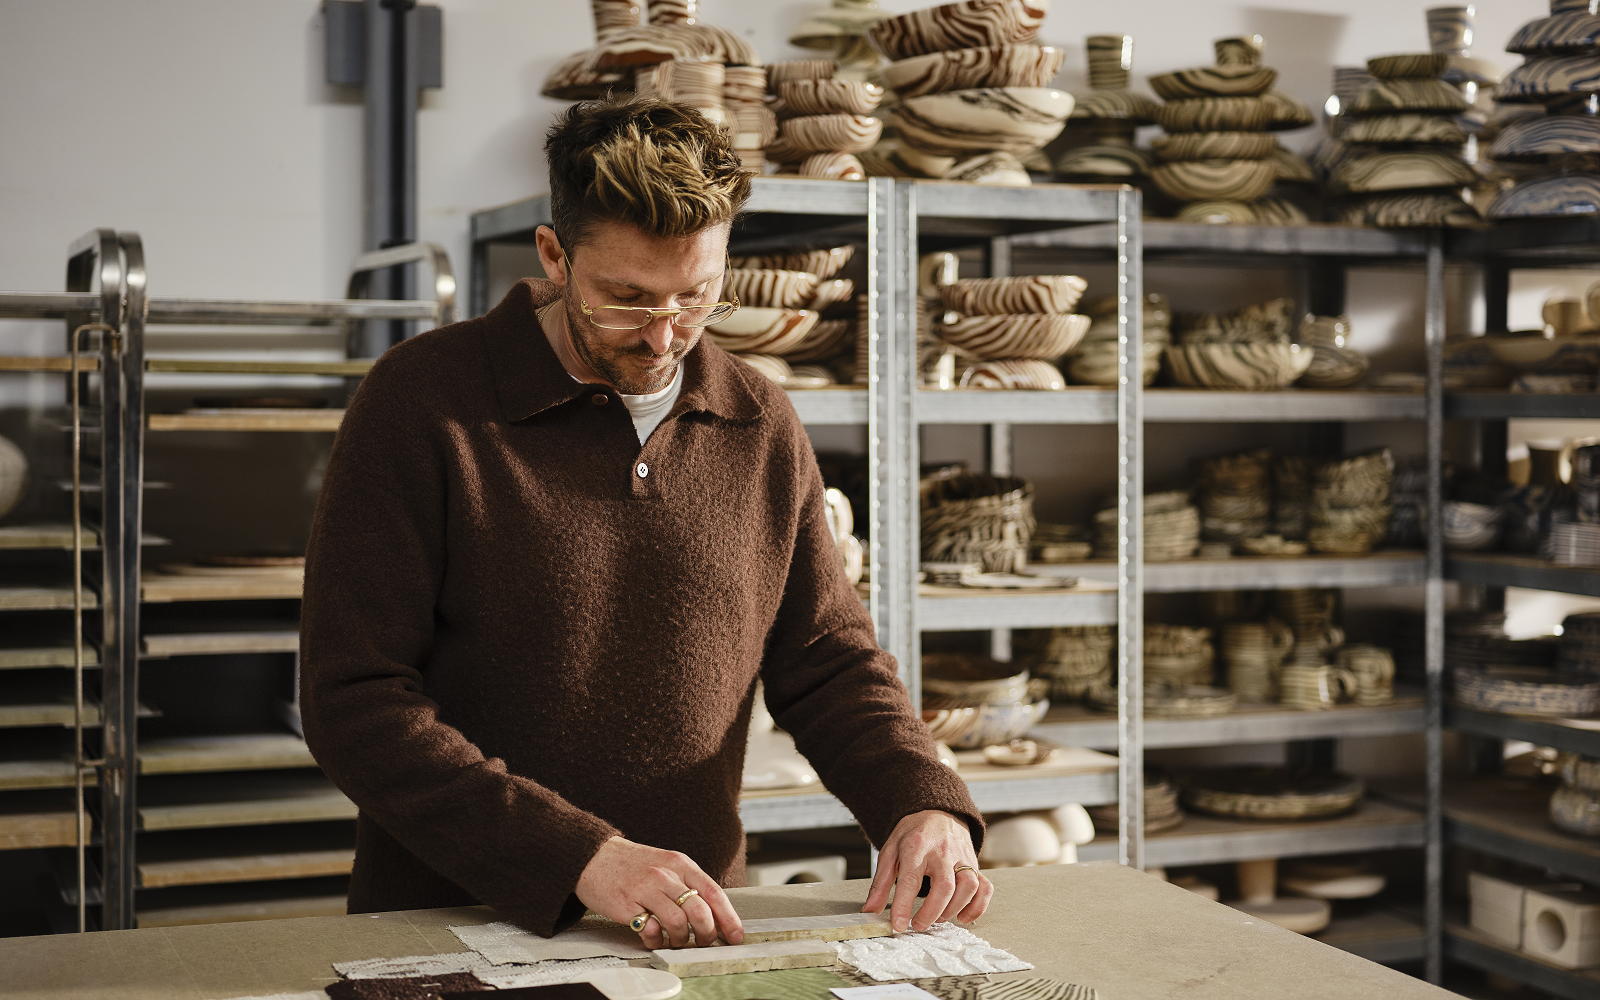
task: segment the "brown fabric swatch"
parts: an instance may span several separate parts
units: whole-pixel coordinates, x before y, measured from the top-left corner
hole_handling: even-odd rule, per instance
[[[435,1000],[443,992],[474,992],[491,991],[490,987],[470,973],[451,973],[445,975],[409,978],[344,980],[324,987],[331,1000]]]

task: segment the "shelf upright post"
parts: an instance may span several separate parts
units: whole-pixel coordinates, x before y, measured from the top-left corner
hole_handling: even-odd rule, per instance
[[[868,438],[871,612],[880,646],[895,656],[914,705],[920,706],[920,660],[915,614],[917,592],[918,454],[914,416],[916,351],[914,297],[917,264],[915,186],[888,178],[869,178],[867,182],[868,308],[866,336],[868,340]]]
[[[1118,862],[1142,870],[1144,866],[1143,851],[1144,800],[1142,690],[1143,594],[1142,587],[1143,403],[1141,194],[1137,190],[1124,187],[1117,194],[1118,393],[1117,398],[1118,455],[1118,696],[1119,811]]]
[[[994,476],[1010,476],[1014,474],[1012,425],[1006,421],[987,424],[987,471]],[[990,238],[986,251],[987,277],[1012,277],[1011,241],[1009,235]],[[1013,659],[1012,630],[1008,628],[991,629],[990,654],[996,661],[1009,662]]]
[[[1436,984],[1441,981],[1443,969],[1443,832],[1442,809],[1443,773],[1442,727],[1443,719],[1444,619],[1443,540],[1442,517],[1443,488],[1443,353],[1445,332],[1442,234],[1433,231],[1426,250],[1425,333],[1427,363],[1426,406],[1426,436],[1428,465],[1427,544],[1427,573],[1425,589],[1426,769],[1425,923],[1427,980]]]

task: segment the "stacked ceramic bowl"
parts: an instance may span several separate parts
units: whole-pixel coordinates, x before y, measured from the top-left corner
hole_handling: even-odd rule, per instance
[[[1397,227],[1468,226],[1480,221],[1476,211],[1461,193],[1477,180],[1477,174],[1461,157],[1468,136],[1455,119],[1469,106],[1459,90],[1441,78],[1450,64],[1447,56],[1435,52],[1377,57],[1367,62],[1373,81],[1356,95],[1343,110],[1342,138],[1348,153],[1329,175],[1325,190],[1331,198],[1341,199],[1338,220],[1346,224]]]
[[[1059,703],[1080,700],[1093,689],[1111,686],[1113,682],[1113,658],[1116,647],[1116,632],[1113,626],[1095,625],[1017,631],[1014,635],[1015,662],[1026,666],[1033,676],[1048,679],[1050,699]]]
[[[1205,541],[1227,543],[1230,548],[1242,540],[1257,538],[1267,533],[1271,512],[1270,453],[1266,448],[1208,459],[1201,462],[1197,484],[1202,520],[1202,537]]]
[[[763,66],[759,55],[747,41],[732,31],[700,21],[696,16],[697,0],[647,0],[645,22],[641,24],[639,0],[591,0],[597,41],[595,48],[572,56],[558,64],[547,77],[540,91],[544,96],[566,101],[602,98],[608,93],[638,87],[638,71],[670,61],[753,67]],[[719,92],[693,103],[717,123],[731,126]]]
[[[1097,35],[1086,38],[1089,92],[1078,94],[1066,129],[1050,149],[1055,152],[1053,166],[1062,181],[1078,183],[1125,183],[1146,186],[1151,165],[1148,153],[1133,144],[1138,127],[1154,123],[1160,106],[1150,97],[1130,89],[1133,37],[1125,35]]]
[[[1087,285],[1079,276],[1032,276],[958,280],[938,287],[944,310],[934,325],[934,335],[977,361],[958,376],[957,385],[962,388],[1065,388],[1064,378],[1054,363],[1081,341],[1090,324],[1090,317],[1072,313]]]
[[[1200,510],[1191,503],[1186,490],[1145,495],[1142,541],[1145,562],[1165,562],[1192,558],[1200,546]],[[1113,559],[1117,557],[1119,532],[1117,508],[1113,506],[1098,512],[1095,517],[1095,541],[1094,554],[1096,559]]]
[[[1461,500],[1450,500],[1443,504],[1441,516],[1444,543],[1449,549],[1471,551],[1486,551],[1498,547],[1501,531],[1501,511],[1494,505]]]
[[[1119,379],[1119,346],[1118,303],[1116,297],[1109,296],[1089,304],[1085,311],[1092,319],[1082,341],[1066,360],[1066,370],[1072,382],[1080,384],[1115,386]],[[1142,345],[1142,384],[1150,385],[1159,373],[1161,358],[1170,341],[1170,307],[1165,294],[1147,292],[1143,308]]]
[[[831,384],[843,377],[846,382],[853,366],[857,324],[853,314],[854,285],[850,279],[835,277],[853,255],[853,246],[830,248],[734,259],[728,278],[730,290],[737,295],[742,306],[731,318],[707,329],[707,336],[718,346],[733,353],[786,388],[813,388]]]
[[[1185,815],[1179,805],[1179,792],[1170,780],[1148,768],[1145,775],[1143,812],[1145,833],[1151,833],[1176,827],[1183,822]],[[1095,829],[1103,833],[1115,834],[1119,831],[1120,812],[1116,804],[1087,808]]]
[[[924,563],[979,563],[986,572],[1016,573],[1024,570],[1033,524],[1031,484],[1021,479],[970,473],[959,467],[924,478],[920,484],[920,532],[921,556]]]
[[[1526,177],[1494,200],[1487,213],[1491,219],[1526,218],[1600,214],[1600,76],[1595,67],[1600,60],[1600,19],[1586,0],[1550,0],[1551,16],[1527,23],[1513,37],[1506,50],[1524,55],[1527,61],[1507,75],[1494,90],[1494,98],[1505,104],[1543,105],[1548,114],[1511,125],[1496,138],[1488,154],[1498,163]]]
[[[1171,688],[1180,688],[1211,685],[1215,653],[1210,628],[1198,628],[1158,623],[1146,623],[1144,630],[1144,678],[1147,685]]]
[[[838,76],[846,79],[872,81],[879,75],[881,56],[866,37],[869,28],[887,14],[879,8],[878,0],[832,0],[819,10],[799,22],[790,32],[788,43],[797,47],[828,52],[839,64]]]
[[[895,130],[895,163],[910,175],[967,180],[982,183],[1023,186],[1030,182],[1021,158],[1046,145],[1061,132],[1074,104],[1072,95],[1049,87],[1065,56],[1061,50],[1032,44],[1048,10],[1048,0],[964,0],[881,20],[868,31],[872,41],[891,62],[883,76],[898,100],[884,110],[885,122]]]
[[[882,122],[872,115],[883,97],[884,89],[875,83],[834,78],[835,64],[824,59],[772,64],[768,69],[768,89],[774,97],[772,108],[780,122],[777,138],[765,148],[766,159],[780,164],[780,172],[831,180],[863,180],[867,173],[857,155],[877,144],[882,132]]]
[[[1166,102],[1156,115],[1167,135],[1157,138],[1152,147],[1161,164],[1152,169],[1151,178],[1163,193],[1182,205],[1178,219],[1201,222],[1293,224],[1306,221],[1305,214],[1287,203],[1272,202],[1263,213],[1256,205],[1279,179],[1278,144],[1272,131],[1312,125],[1311,113],[1296,101],[1272,89],[1278,72],[1261,65],[1260,38],[1226,38],[1215,42],[1217,65],[1152,76],[1149,84]]]
[[[1385,448],[1347,459],[1324,463],[1316,469],[1312,497],[1309,538],[1314,551],[1332,554],[1364,554],[1385,538],[1391,509],[1389,500],[1394,464],[1391,453]]]
[[[1166,349],[1165,357],[1173,382],[1181,386],[1213,389],[1268,390],[1286,387],[1305,373],[1313,358],[1313,352],[1289,341],[1291,300],[1279,299],[1228,314],[1187,314],[1178,316],[1177,343]]]
[[[973,749],[1005,743],[1022,735],[1034,726],[1049,708],[1049,702],[1039,689],[1044,686],[1038,681],[1030,682],[1028,671],[981,656],[945,653],[924,655],[922,662],[923,711],[948,709],[975,708],[977,712],[973,728],[947,741],[955,749]]]
[[[1366,375],[1371,365],[1364,354],[1347,345],[1351,324],[1348,316],[1327,317],[1307,315],[1302,322],[1299,339],[1303,349],[1309,348],[1312,352],[1312,360],[1298,383],[1309,388],[1328,389],[1349,387],[1361,381]]]

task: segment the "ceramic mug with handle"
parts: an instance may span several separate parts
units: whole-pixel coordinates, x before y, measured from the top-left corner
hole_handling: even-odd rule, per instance
[[[1280,677],[1281,703],[1304,710],[1330,710],[1342,699],[1354,697],[1359,689],[1359,680],[1353,672],[1347,669],[1325,665],[1316,666],[1294,665],[1285,668]]]
[[[1364,705],[1382,704],[1392,700],[1395,665],[1390,651],[1384,648],[1365,644],[1352,644],[1341,649],[1338,656],[1338,668],[1349,671],[1357,680],[1357,688],[1354,694],[1355,702]]]

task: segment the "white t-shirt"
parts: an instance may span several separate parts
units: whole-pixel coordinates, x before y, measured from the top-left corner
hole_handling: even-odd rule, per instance
[[[680,364],[669,387],[655,393],[636,395],[619,394],[633,421],[641,446],[645,444],[649,436],[674,406],[680,393],[683,377],[683,366]]]

